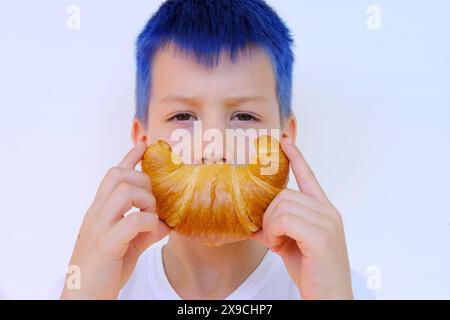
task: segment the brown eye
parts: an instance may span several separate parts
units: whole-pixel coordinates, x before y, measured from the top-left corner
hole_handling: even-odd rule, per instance
[[[169,119],[169,121],[174,120],[182,122],[187,121],[195,121],[196,119],[192,114],[188,113],[178,113]]]
[[[258,119],[254,116],[248,113],[240,113],[238,114],[237,114],[233,117],[235,118],[239,121],[250,121],[254,120],[258,121]]]

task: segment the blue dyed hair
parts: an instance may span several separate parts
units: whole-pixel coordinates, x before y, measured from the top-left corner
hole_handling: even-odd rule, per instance
[[[294,58],[292,50],[293,41],[289,30],[275,11],[262,0],[168,0],[163,3],[157,12],[153,15],[137,38],[136,47],[137,72],[136,77],[136,116],[142,124],[147,125],[148,108],[151,94],[151,72],[153,58],[158,50],[168,44],[174,44],[178,50],[194,56],[197,62],[212,68],[218,64],[221,53],[229,52],[231,61],[234,61],[238,53],[255,47],[263,49],[271,59],[276,81],[276,88],[281,118],[285,118],[291,114],[292,70]]]

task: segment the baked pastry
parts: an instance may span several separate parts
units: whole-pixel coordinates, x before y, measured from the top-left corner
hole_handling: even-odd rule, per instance
[[[261,136],[255,139],[256,157],[246,165],[226,164],[185,164],[181,161],[172,161],[174,155],[170,146],[166,141],[160,140],[148,146],[144,154],[142,162],[142,170],[150,177],[152,185],[152,192],[156,199],[156,210],[158,215],[168,225],[178,232],[198,239],[210,245],[219,245],[226,242],[231,242],[245,239],[261,228],[263,215],[271,200],[286,186],[289,172],[289,163],[277,140],[270,136]],[[271,159],[270,167],[278,169],[271,174],[263,171],[269,167],[264,159]]]

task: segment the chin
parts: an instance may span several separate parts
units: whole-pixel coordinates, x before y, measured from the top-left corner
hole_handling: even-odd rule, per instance
[[[187,234],[183,234],[178,230],[174,230],[172,234],[174,233],[178,236],[183,238],[183,240],[195,242],[210,247],[219,247],[223,245],[231,244],[236,243],[250,239],[251,235],[246,235],[238,234],[234,235],[230,234],[214,235],[208,235],[192,234],[191,232]]]

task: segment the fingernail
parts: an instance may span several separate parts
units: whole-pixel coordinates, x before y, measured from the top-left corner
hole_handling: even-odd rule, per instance
[[[291,139],[287,137],[285,139],[285,143],[289,145],[292,145],[293,143]]]

